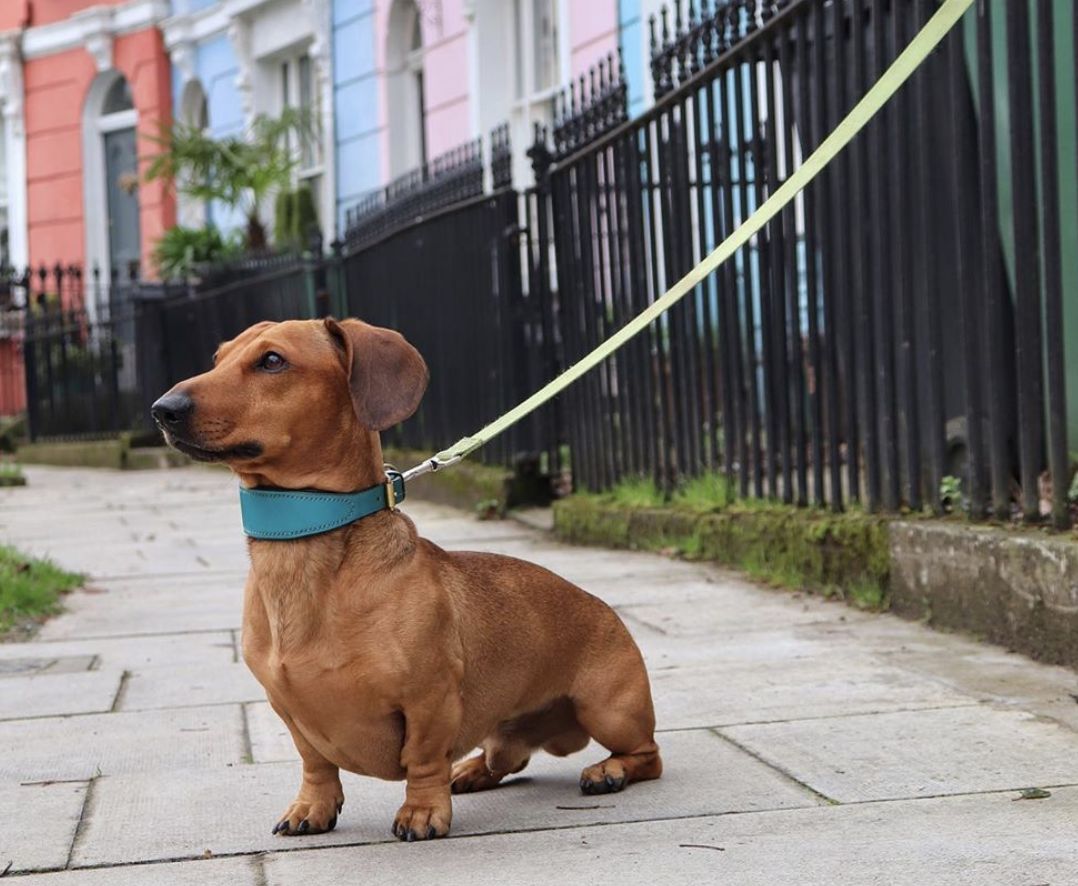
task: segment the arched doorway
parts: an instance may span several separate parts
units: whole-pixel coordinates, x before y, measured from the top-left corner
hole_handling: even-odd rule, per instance
[[[210,128],[207,96],[199,80],[193,79],[187,82],[183,89],[180,100],[178,119],[182,125],[205,133]],[[210,220],[211,207],[202,201],[185,194],[181,188],[177,187],[177,221],[179,225],[195,228],[201,227]]]
[[[118,71],[107,71],[96,78],[87,96],[83,119],[86,247],[87,264],[100,267],[104,279],[126,280],[138,275],[141,252],[141,238],[138,188],[139,184],[136,130],[138,120],[128,81]]]
[[[390,147],[389,168],[391,177],[395,177],[418,167],[427,161],[422,24],[419,10],[414,0],[396,0],[390,10],[386,49],[386,83],[388,142]]]

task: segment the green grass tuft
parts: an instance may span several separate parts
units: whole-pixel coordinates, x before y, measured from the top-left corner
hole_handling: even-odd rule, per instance
[[[79,586],[83,580],[82,576],[62,570],[49,561],[29,558],[8,547],[0,546],[0,635],[21,620],[54,614],[60,610],[59,596]]]
[[[620,482],[605,496],[606,500],[625,507],[661,507],[664,503],[663,496],[651,479],[641,477],[624,479]]]
[[[728,478],[723,473],[711,472],[687,479],[680,489],[673,496],[672,503],[695,510],[708,511],[728,507],[736,498]]]
[[[22,472],[20,465],[16,462],[0,458],[0,486],[20,486],[25,485],[25,478]]]

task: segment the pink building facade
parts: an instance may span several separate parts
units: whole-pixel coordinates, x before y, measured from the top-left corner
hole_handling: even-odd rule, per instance
[[[370,72],[376,106],[351,110],[365,116],[357,125],[369,145],[363,156],[377,155],[377,166],[357,176],[343,161],[338,196],[341,204],[420,165],[423,161],[476,138],[486,137],[496,125],[509,122],[514,150],[514,180],[519,184],[530,182],[530,167],[525,155],[534,124],[551,122],[554,94],[571,79],[584,73],[600,59],[617,52],[619,33],[619,0],[402,0],[372,0],[366,28],[373,46]]]

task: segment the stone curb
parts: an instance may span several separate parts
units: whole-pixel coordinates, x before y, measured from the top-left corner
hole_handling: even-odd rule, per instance
[[[966,632],[1049,663],[1078,667],[1078,540],[1034,531],[984,527],[934,520],[894,520],[858,513],[835,514],[768,503],[738,503],[709,513],[680,508],[633,508],[607,503],[590,496],[575,496],[554,503],[554,532],[565,542],[629,549],[676,551],[686,558],[718,562],[775,585],[837,595],[861,609],[889,609],[907,618],[921,620],[934,627]]]

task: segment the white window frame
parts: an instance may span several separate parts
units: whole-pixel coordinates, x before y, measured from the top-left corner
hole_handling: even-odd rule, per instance
[[[84,104],[82,121],[85,260],[87,274],[96,265],[100,270],[102,280],[109,281],[111,272],[111,263],[109,253],[109,225],[105,167],[104,137],[106,133],[128,128],[138,128],[138,111],[134,108],[106,115],[100,113],[110,89],[124,75],[114,68],[98,75],[92,83]],[[97,306],[91,298],[89,305],[91,312],[96,312]]]
[[[315,130],[313,143],[310,147],[314,161],[308,165],[303,164],[303,147],[298,145],[294,148],[301,160],[295,174],[295,183],[300,184],[325,175],[326,170],[321,101],[315,60],[309,54],[309,47],[305,45],[297,49],[279,55],[274,58],[278,108],[282,112],[289,107],[302,107],[302,89],[301,66],[305,60],[308,73],[308,103]]]
[[[523,50],[517,57],[517,63],[513,73],[514,85],[513,110],[522,112],[531,117],[536,106],[541,106],[551,101],[559,90],[564,66],[561,58],[564,26],[561,19],[564,12],[558,0],[544,0],[550,7],[554,30],[550,42],[552,81],[548,86],[536,85],[536,71],[539,37],[534,14],[536,0],[513,0],[513,8],[510,15],[511,41],[509,45]],[[517,80],[523,72],[523,84],[518,92]]]

